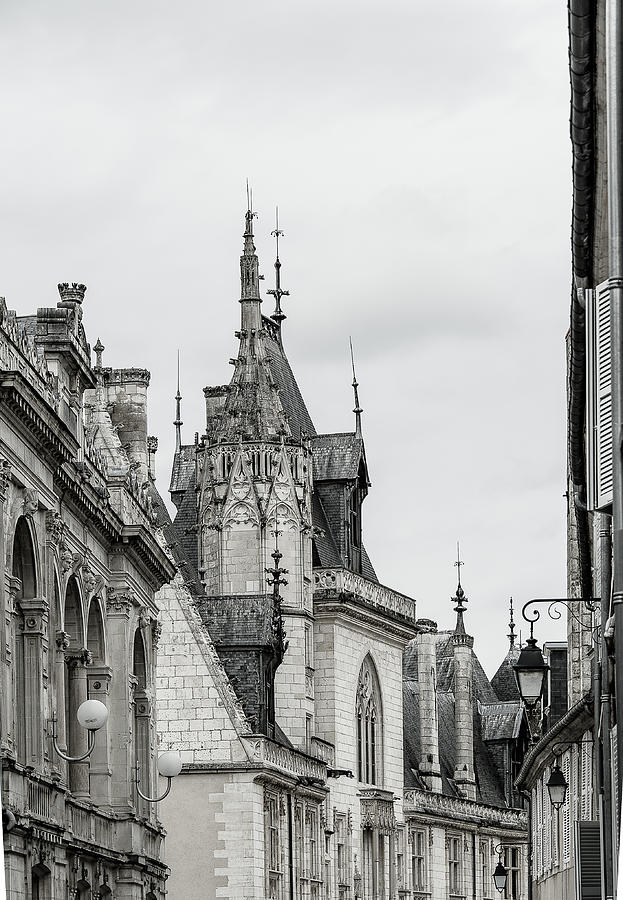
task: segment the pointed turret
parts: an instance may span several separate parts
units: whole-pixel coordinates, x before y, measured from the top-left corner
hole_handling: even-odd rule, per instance
[[[505,702],[519,700],[520,696],[513,667],[519,656],[520,650],[515,644],[516,640],[514,619],[513,612],[513,599],[511,596],[510,601],[510,612],[509,631],[508,635],[509,641],[509,648],[505,657],[491,681],[492,686],[500,700]]]
[[[253,219],[256,215],[251,208],[251,202],[245,216],[245,229],[243,237],[244,241],[243,253],[240,258],[241,288],[241,331],[251,332],[260,330],[261,324],[261,299],[259,289],[259,264],[254,243],[253,224]]]

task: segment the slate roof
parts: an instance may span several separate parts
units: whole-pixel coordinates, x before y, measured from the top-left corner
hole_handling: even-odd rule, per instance
[[[501,703],[484,705],[481,707],[482,729],[483,740],[487,741],[504,740],[515,740],[519,735],[524,713],[521,701],[510,701]]]
[[[510,648],[506,656],[492,679],[491,683],[499,699],[504,701],[519,700],[520,696],[513,667],[517,661],[520,652],[519,648]]]
[[[418,683],[411,681],[404,681],[403,686],[404,739],[404,766],[405,788],[422,790],[422,780],[417,769],[421,758]],[[474,764],[476,783],[476,797],[477,801],[493,806],[505,808],[507,805],[495,764],[484,742],[480,717],[475,709],[473,726],[474,746]],[[453,779],[456,751],[454,709],[454,695],[449,692],[438,692],[437,697],[439,748],[442,789],[443,794],[449,796],[460,796]]]
[[[186,490],[195,471],[195,454],[196,448],[193,443],[192,445],[182,445],[179,450],[174,454],[169,491],[172,493],[178,493]]]
[[[282,346],[275,336],[276,331],[274,321],[263,316],[263,324],[268,326],[264,338],[264,346],[271,373],[276,385],[284,412],[293,437],[300,441],[303,432],[308,436],[316,435],[316,431]]]
[[[364,455],[363,440],[353,433],[317,434],[311,441],[313,464],[314,479],[318,481],[343,480],[357,480],[360,462]]]
[[[272,626],[273,608],[272,603],[268,602],[265,594],[252,595],[228,595],[204,597],[199,604],[199,611],[202,621],[207,628],[214,644],[217,649],[222,646],[242,648],[246,646],[256,648],[260,645],[269,646],[273,640],[273,631]]]
[[[320,566],[329,568],[342,566],[343,562],[328,523],[322,502],[317,492],[313,492],[312,497],[312,520],[314,525],[321,530],[322,533],[316,533],[313,539],[314,547],[316,551],[318,558],[316,562]]]
[[[179,527],[173,523],[163,500],[153,482],[149,481],[147,490],[152,502],[154,511],[157,517],[157,527],[161,527],[167,544],[192,596],[196,598],[204,595],[196,565],[187,555],[184,544],[180,539]]]
[[[445,640],[441,639],[437,645],[437,688],[441,691],[454,691],[454,662],[453,647],[451,639],[452,631],[439,634],[444,636]],[[477,657],[472,649],[473,690],[474,698],[482,703],[496,703],[499,699]]]

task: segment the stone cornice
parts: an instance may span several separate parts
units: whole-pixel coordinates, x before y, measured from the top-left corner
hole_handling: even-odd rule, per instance
[[[385,615],[370,608],[353,597],[344,595],[328,596],[320,596],[318,591],[314,595],[314,616],[316,620],[324,618],[338,619],[348,623],[356,622],[376,632],[381,631],[385,637],[391,638],[401,645],[405,645],[419,633],[420,629],[416,626]]]
[[[162,585],[171,581],[177,570],[174,564],[169,558],[149,530],[142,525],[128,524],[122,526],[120,535],[122,543],[128,546],[138,565],[154,589],[158,590]]]
[[[54,411],[48,407],[25,378],[18,372],[3,373],[0,379],[0,399],[4,408],[20,427],[26,429],[42,455],[49,457],[54,464],[59,465],[76,457],[79,445],[76,439]]]
[[[491,825],[501,828],[508,828],[512,830],[526,831],[528,827],[527,813],[522,810],[492,807],[478,802],[415,790],[404,791],[403,802],[404,815],[407,819],[411,813],[426,814],[453,821],[463,821],[483,825]]]

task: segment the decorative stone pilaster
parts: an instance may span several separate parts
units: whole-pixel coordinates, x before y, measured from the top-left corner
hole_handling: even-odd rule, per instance
[[[420,734],[421,754],[419,764],[419,771],[427,786],[432,791],[440,793],[442,788],[439,753],[439,745],[436,691],[436,652],[437,624],[429,620],[421,620],[418,624],[427,629],[419,634],[416,639],[417,651],[418,697],[420,713]]]
[[[95,734],[95,746],[90,758],[90,790],[93,801],[106,810],[110,812],[110,780],[111,770],[108,757],[108,723]],[[112,675],[112,669],[107,666],[97,666],[91,665],[87,671],[88,698],[100,701],[110,709],[110,690]]]
[[[46,630],[48,614],[47,602],[43,598],[21,599],[19,603],[23,619],[23,631],[21,637],[23,642],[24,684],[24,704],[25,720],[24,724],[25,750],[24,762],[28,765],[39,769],[43,762],[44,750],[42,722],[45,718],[43,691],[47,684],[47,645]],[[17,634],[16,641],[21,638]]]
[[[65,660],[68,670],[68,697],[69,721],[65,723],[69,738],[69,755],[74,756],[79,756],[86,752],[88,745],[88,732],[79,725],[76,716],[77,708],[88,698],[87,687],[87,674],[86,667],[91,661],[91,655],[88,650],[84,649],[78,652],[65,654]],[[88,799],[90,794],[89,785],[89,760],[69,763],[69,785],[72,792],[78,799]]]

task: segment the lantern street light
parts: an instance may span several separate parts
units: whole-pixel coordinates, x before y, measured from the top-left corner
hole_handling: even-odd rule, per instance
[[[526,646],[522,649],[516,662],[513,666],[521,698],[528,707],[534,707],[542,695],[547,674],[550,668],[545,662],[542,653],[533,635],[531,622],[531,632],[530,637],[526,642]]]
[[[550,667],[545,663],[542,652],[538,646],[533,634],[534,623],[541,617],[538,609],[533,609],[531,616],[527,615],[528,608],[540,604],[548,604],[548,616],[553,619],[559,619],[561,614],[557,607],[558,603],[566,606],[570,614],[577,619],[569,605],[573,602],[579,602],[564,598],[538,598],[530,600],[523,606],[522,613],[524,620],[530,624],[530,636],[520,653],[517,663],[513,666],[521,698],[528,707],[534,707],[542,695],[545,683],[545,679]],[[589,610],[593,611],[600,598],[593,597],[582,600]]]
[[[505,848],[501,843],[494,848],[494,852],[497,852],[499,856],[498,862],[493,874],[493,879],[495,887],[501,895],[505,891],[508,877],[508,872],[502,861],[502,854]]]
[[[137,792],[141,798],[148,802],[153,803],[159,802],[165,798],[171,790],[172,778],[178,775],[182,768],[182,762],[180,754],[176,751],[166,751],[159,756],[157,766],[159,774],[168,779],[166,788],[163,794],[158,797],[150,797],[143,793],[140,788],[140,768],[138,760],[135,765],[135,783]]]
[[[556,762],[551,771],[550,776],[546,784],[550,798],[550,801],[553,807],[558,810],[564,804],[566,797],[568,788],[568,784],[562,771],[557,762]]]
[[[95,732],[104,726],[108,718],[108,708],[101,702],[90,698],[79,705],[76,714],[79,724],[88,731],[88,749],[84,754],[74,757],[65,754],[58,746],[56,724],[57,718],[55,710],[52,715],[52,739],[55,752],[63,759],[70,762],[77,762],[87,759],[91,754],[95,745]]]

